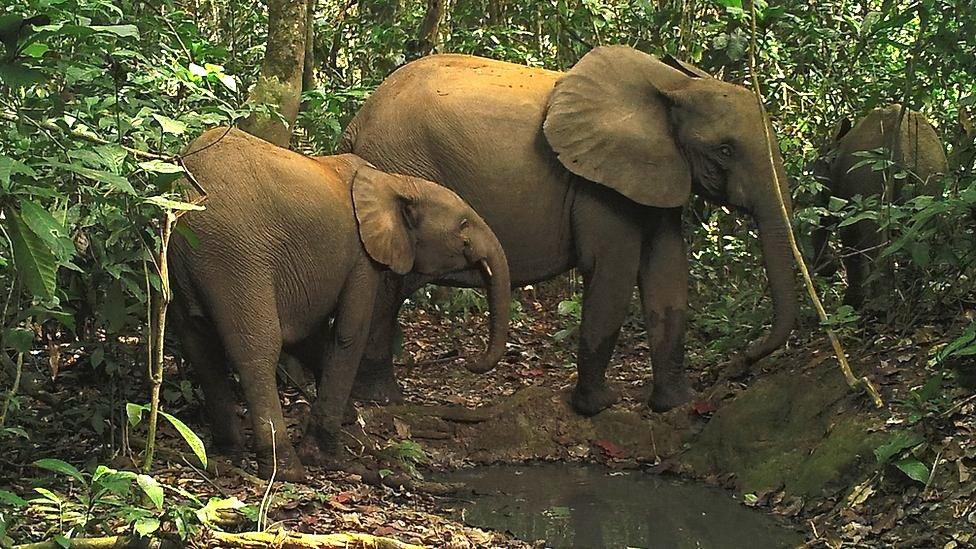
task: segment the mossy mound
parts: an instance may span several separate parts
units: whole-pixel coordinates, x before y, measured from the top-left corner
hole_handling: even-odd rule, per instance
[[[783,488],[790,495],[809,497],[843,488],[862,466],[873,460],[872,450],[883,440],[876,415],[864,408],[864,400],[851,392],[831,360],[808,369],[784,370],[757,380],[733,400],[720,408],[679,460],[698,474],[735,474],[738,486],[742,491],[749,492]]]

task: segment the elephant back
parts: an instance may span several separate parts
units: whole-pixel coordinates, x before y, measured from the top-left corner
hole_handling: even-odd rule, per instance
[[[875,194],[883,191],[884,180],[882,172],[872,170],[871,165],[865,165],[851,171],[854,166],[866,158],[855,153],[883,148],[892,152],[892,157],[899,167],[909,171],[916,176],[908,178],[910,183],[924,193],[937,193],[940,176],[948,171],[946,156],[940,138],[933,127],[924,116],[914,111],[906,110],[899,126],[902,107],[898,103],[874,110],[864,117],[839,140],[836,159],[831,170],[833,179],[837,180],[853,176],[860,181],[860,185],[846,186],[850,194]]]

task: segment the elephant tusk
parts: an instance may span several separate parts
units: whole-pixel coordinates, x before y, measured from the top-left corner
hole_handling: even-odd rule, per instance
[[[482,258],[479,262],[481,267],[483,271],[487,276],[490,279],[493,275],[492,271],[486,259]]]

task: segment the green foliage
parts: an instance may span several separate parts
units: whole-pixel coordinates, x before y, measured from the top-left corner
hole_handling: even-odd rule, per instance
[[[25,513],[38,517],[53,527],[45,536],[57,535],[67,538],[93,531],[96,526],[124,524],[139,536],[147,536],[158,530],[163,520],[168,519],[164,499],[163,487],[152,477],[113,469],[99,464],[92,473],[83,472],[63,461],[55,459],[44,459],[34,462],[37,467],[68,477],[70,489],[63,493],[40,486],[34,489],[38,495],[28,501],[28,506],[21,506]]]
[[[564,320],[564,328],[553,334],[553,338],[557,341],[561,341],[569,337],[578,331],[582,318],[582,300],[580,294],[574,294],[571,298],[560,302],[557,307],[557,312]]]
[[[895,431],[888,442],[876,448],[874,452],[879,465],[892,464],[909,478],[924,485],[928,482],[930,475],[929,468],[916,457],[921,454],[928,445],[923,437],[911,431]],[[894,459],[897,455],[899,459]]]
[[[426,463],[430,460],[424,449],[417,443],[411,440],[402,440],[395,442],[391,442],[378,453],[380,457],[389,461],[396,463],[404,470],[412,476],[419,478],[423,477],[417,469],[417,465]]]
[[[160,415],[168,421],[180,435],[191,449],[204,467],[207,467],[207,457],[203,442],[198,435],[183,422],[170,414],[160,411]],[[149,412],[151,406],[126,403],[126,414],[130,425],[134,427],[140,423],[143,412]]]

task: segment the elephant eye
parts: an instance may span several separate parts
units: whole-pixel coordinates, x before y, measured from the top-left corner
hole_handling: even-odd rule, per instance
[[[462,218],[459,224],[459,229],[463,229],[467,228],[469,224],[469,220],[466,218]]]
[[[733,153],[733,149],[732,145],[726,143],[719,146],[718,151],[721,155],[727,158],[732,157]]]

